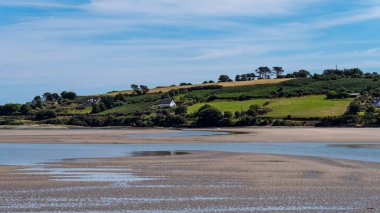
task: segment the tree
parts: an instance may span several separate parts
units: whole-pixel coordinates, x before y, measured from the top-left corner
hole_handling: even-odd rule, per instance
[[[302,78],[306,78],[311,76],[311,73],[309,71],[302,69],[298,72],[298,77]]]
[[[256,77],[255,73],[248,73],[247,76],[249,81],[254,80]]]
[[[187,121],[180,115],[170,115],[166,117],[165,122],[166,126],[173,127],[178,127],[185,123]]]
[[[140,88],[138,85],[134,84],[132,84],[131,87],[134,93],[139,95],[143,95],[148,93],[149,92],[149,88],[148,87],[144,85],[140,85]]]
[[[100,104],[94,103],[92,105],[92,109],[91,113],[94,114],[96,114],[102,111],[99,105]]]
[[[61,93],[61,97],[64,99],[73,100],[77,97],[77,94],[74,92],[70,92],[64,91]]]
[[[178,106],[174,111],[176,115],[182,115],[187,113],[187,108],[184,106]]]
[[[122,93],[118,93],[114,98],[115,101],[120,101],[124,102],[125,101],[125,97]]]
[[[35,96],[33,100],[34,101],[41,101],[42,100],[41,96]]]
[[[360,102],[359,104],[357,101],[352,102],[350,105],[349,105],[347,114],[351,115],[355,115],[360,112],[361,108]]]
[[[141,92],[143,95],[148,93],[149,92],[149,88],[148,87],[144,85],[140,85],[140,88]]]
[[[278,78],[284,73],[284,69],[281,67],[273,67],[274,72],[276,73],[276,77]]]
[[[20,110],[19,110],[22,115],[30,115],[32,113],[32,109],[30,105],[28,104],[23,104],[20,108]]]
[[[250,116],[255,117],[259,114],[260,106],[256,104],[255,105],[251,105],[249,109],[248,110],[247,112],[246,110],[246,114]]]
[[[327,95],[327,99],[335,99],[337,96],[337,92],[334,90],[332,90],[328,92]]]
[[[35,117],[36,120],[44,120],[54,118],[57,116],[55,112],[52,110],[42,110],[38,112],[37,113]]]
[[[138,89],[138,85],[134,84],[132,84],[131,87],[133,91],[139,90]]]
[[[43,104],[42,99],[40,96],[37,96],[33,99],[32,104],[33,108],[43,108]]]
[[[376,108],[372,105],[371,105],[366,109],[366,113],[368,114],[372,114],[376,112]]]
[[[271,74],[271,69],[268,67],[258,67],[260,68],[256,69],[256,74],[257,72],[259,74],[259,78],[262,79],[269,79]]]
[[[219,82],[231,82],[232,81],[228,75],[220,75],[219,80]]]
[[[133,85],[132,83],[131,88],[135,94],[136,93],[139,94],[140,90],[139,92],[139,88],[138,85],[134,84]]]
[[[43,99],[46,101],[54,101],[59,99],[59,95],[56,93],[45,92],[43,95]]]
[[[231,118],[224,118],[220,120],[218,124],[220,126],[225,127],[229,127],[234,125],[234,123]]]
[[[0,106],[0,115],[12,115],[19,111],[20,107],[20,105],[18,104],[5,104],[4,106]]]
[[[201,127],[207,127],[214,126],[218,126],[220,120],[224,118],[223,117],[222,112],[217,109],[216,108],[209,105],[205,105],[199,109],[197,113],[197,117],[196,124]]]
[[[231,119],[233,116],[232,112],[228,111],[227,111],[223,113],[224,118],[226,118]]]
[[[235,81],[241,81],[241,75],[236,75],[235,77]]]

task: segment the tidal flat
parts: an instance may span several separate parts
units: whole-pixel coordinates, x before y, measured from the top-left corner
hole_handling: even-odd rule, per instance
[[[52,211],[75,212],[91,211],[98,212],[118,212],[122,211],[139,212],[248,212],[256,211],[315,212],[333,211],[354,212],[380,212],[380,165],[376,163],[369,163],[354,161],[318,158],[219,152],[195,152],[187,155],[153,156],[96,159],[84,162],[66,162],[44,165],[45,169],[25,169],[25,167],[10,167],[4,166],[0,168],[0,207],[1,211],[22,212],[43,212]],[[116,174],[117,179],[105,178],[105,173]],[[83,179],[83,173],[93,173],[90,179]]]
[[[163,129],[141,130],[108,129],[104,130],[89,129],[79,130],[0,130],[0,139],[6,143],[0,144],[2,154],[0,170],[0,212],[155,212],[380,212],[380,164],[378,144],[374,138],[377,134],[371,129],[365,129],[361,134],[369,137],[356,142],[335,140],[328,142],[324,139],[337,137],[340,133],[343,137],[350,137],[349,131],[358,131],[362,129],[262,129],[243,129],[215,130],[223,133],[214,135],[206,132],[178,135],[180,131]],[[274,137],[279,137],[286,132],[300,139],[289,143],[287,138],[274,142],[262,142],[270,131]],[[313,138],[317,139],[318,135],[308,137],[309,141],[301,142],[301,136],[319,133],[325,131],[319,142],[309,142]],[[3,156],[12,151],[19,151],[20,156],[16,159],[13,155]],[[23,151],[33,152],[33,146],[35,154],[29,155]],[[343,159],[341,154],[351,156],[347,159]],[[226,137],[236,139],[228,143]],[[166,144],[158,142],[169,138]],[[233,130],[234,134],[223,134]],[[81,136],[84,143],[78,143]],[[66,144],[71,141],[76,144]],[[40,143],[35,142],[40,138]],[[91,143],[91,137],[95,142]]]

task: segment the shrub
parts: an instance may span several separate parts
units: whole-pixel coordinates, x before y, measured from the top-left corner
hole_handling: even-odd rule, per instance
[[[18,104],[5,104],[4,106],[0,106],[0,115],[12,115],[19,111],[20,107],[20,105]]]
[[[241,116],[239,120],[235,123],[235,126],[253,126],[257,124],[257,119],[255,117],[244,115],[245,116]]]
[[[219,121],[219,126],[225,127],[229,127],[234,125],[234,124],[231,118],[224,118]]]
[[[56,118],[57,115],[55,114],[57,113],[52,110],[42,110],[36,113],[38,114],[35,115],[35,119],[38,120],[44,120],[54,118]]]
[[[165,122],[165,126],[174,127],[179,127],[187,121],[181,116],[179,115],[171,115],[167,117],[166,116]]]
[[[178,106],[174,111],[176,115],[182,115],[187,113],[187,108],[184,106]]]

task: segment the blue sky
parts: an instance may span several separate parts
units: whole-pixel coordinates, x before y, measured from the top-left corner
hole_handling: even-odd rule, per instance
[[[83,94],[93,94],[129,88],[131,83],[145,84],[151,86],[167,85],[184,81],[196,83],[211,79],[215,80],[219,74],[227,74],[233,76],[239,73],[252,72],[257,66],[283,66],[287,72],[303,69],[318,72],[336,65],[342,68],[359,67],[366,71],[372,72],[380,70],[380,1],[374,0],[188,0],[0,0],[0,104],[11,102],[25,102],[46,91],[57,92],[64,90],[71,90]]]

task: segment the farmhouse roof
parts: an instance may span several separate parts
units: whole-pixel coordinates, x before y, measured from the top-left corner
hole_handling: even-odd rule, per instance
[[[348,95],[355,96],[360,96],[360,93],[351,93]]]
[[[165,99],[161,101],[160,104],[163,105],[168,105],[172,103],[173,101],[173,99]]]

